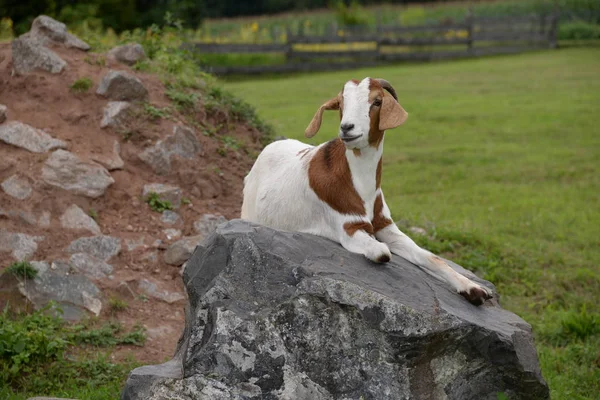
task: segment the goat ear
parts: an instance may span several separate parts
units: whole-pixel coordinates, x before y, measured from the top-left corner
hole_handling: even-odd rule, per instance
[[[339,110],[339,96],[336,96],[325,103],[319,107],[305,131],[305,137],[309,138],[313,137],[319,131],[322,121],[322,115],[325,110]]]
[[[395,100],[393,96],[386,91],[385,91],[380,113],[379,126],[379,130],[383,131],[395,128],[401,125],[406,121],[408,114],[399,103]]]

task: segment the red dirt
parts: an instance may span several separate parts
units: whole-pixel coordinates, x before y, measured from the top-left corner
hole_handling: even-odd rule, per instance
[[[121,253],[108,262],[114,267],[114,278],[96,281],[104,296],[101,319],[116,319],[127,328],[140,323],[148,329],[148,340],[143,348],[127,346],[115,350],[114,357],[119,360],[131,353],[142,363],[159,363],[171,357],[184,324],[185,300],[172,305],[158,300],[123,295],[116,290],[120,282],[146,278],[158,282],[164,290],[184,292],[178,267],[169,266],[162,261],[163,245],[156,249],[151,246],[159,238],[167,245],[175,240],[167,240],[162,230],[169,228],[181,229],[184,236],[194,235],[193,223],[205,213],[220,214],[229,219],[239,217],[242,196],[243,178],[253,163],[252,157],[242,151],[227,150],[226,156],[218,155],[217,150],[221,145],[218,135],[232,136],[245,145],[249,153],[257,153],[260,149],[257,130],[241,124],[227,124],[212,138],[195,131],[203,149],[203,154],[190,161],[172,159],[171,174],[160,177],[136,157],[144,148],[172,133],[175,124],[189,125],[183,115],[173,110],[171,119],[161,119],[156,122],[136,116],[140,135],[127,141],[118,131],[111,128],[101,129],[100,124],[107,99],[95,94],[98,84],[110,68],[127,71],[139,77],[149,92],[149,102],[156,107],[173,106],[165,94],[165,88],[157,76],[137,72],[124,65],[99,66],[89,62],[95,55],[72,49],[53,48],[68,64],[66,70],[57,75],[39,71],[23,76],[12,74],[11,44],[0,44],[0,103],[8,106],[8,121],[19,121],[44,130],[52,136],[67,142],[69,150],[84,160],[90,160],[97,154],[111,155],[115,139],[121,143],[121,156],[125,163],[124,170],[110,172],[115,182],[101,198],[91,199],[50,186],[38,179],[43,164],[50,153],[37,154],[0,142],[0,182],[16,173],[28,178],[33,188],[32,196],[25,200],[16,200],[0,190],[0,207],[5,211],[30,211],[38,217],[42,211],[50,211],[52,215],[51,227],[44,229],[17,219],[0,218],[0,227],[12,231],[45,236],[32,260],[67,260],[69,256],[64,250],[71,241],[83,236],[91,236],[90,232],[62,229],[59,218],[69,205],[76,204],[85,211],[96,210],[97,220],[103,234],[124,238],[138,238],[143,235],[145,247],[129,252],[123,239]],[[155,182],[178,186],[192,203],[177,210],[184,222],[174,226],[162,224],[159,213],[153,212],[141,197],[143,185]],[[223,113],[209,116],[200,105],[195,115],[197,122],[214,126],[223,119]],[[72,82],[83,77],[90,77],[95,85],[86,93],[73,93],[70,89]],[[111,313],[108,300],[112,295],[127,301],[127,310]],[[142,260],[144,253],[158,250],[158,262],[154,264]],[[11,255],[4,253],[1,269],[12,262]]]

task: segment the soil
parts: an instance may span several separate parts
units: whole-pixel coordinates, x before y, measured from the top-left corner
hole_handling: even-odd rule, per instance
[[[120,237],[122,241],[121,253],[108,262],[114,267],[113,277],[94,282],[103,290],[103,309],[99,318],[118,321],[128,328],[140,323],[148,330],[145,347],[125,346],[115,349],[113,355],[116,360],[132,355],[142,363],[159,363],[171,358],[183,327],[186,301],[171,304],[118,289],[126,281],[135,292],[139,279],[149,279],[159,284],[160,288],[172,292],[184,292],[179,267],[170,266],[163,262],[162,255],[166,247],[177,239],[168,240],[163,230],[170,228],[181,229],[183,236],[194,235],[193,222],[205,214],[220,214],[230,219],[239,217],[242,197],[243,179],[253,164],[252,154],[260,152],[259,134],[255,129],[244,124],[227,120],[227,113],[220,111],[211,116],[200,104],[191,116],[177,111],[165,94],[165,88],[158,76],[135,71],[122,64],[99,65],[93,61],[103,56],[60,47],[52,49],[69,64],[65,71],[55,75],[41,71],[22,76],[13,74],[11,48],[9,44],[0,44],[0,103],[8,107],[8,121],[21,121],[68,143],[68,150],[85,160],[90,161],[100,155],[112,155],[114,140],[120,143],[124,169],[110,172],[115,182],[104,195],[96,199],[80,196],[46,184],[39,179],[42,166],[50,153],[38,154],[0,142],[0,183],[15,173],[27,178],[33,187],[32,195],[25,200],[17,200],[0,190],[0,208],[4,211],[30,212],[39,217],[42,211],[50,211],[52,218],[48,228],[31,225],[19,218],[0,217],[0,227],[9,231],[45,236],[32,260],[68,260],[69,255],[64,250],[71,241],[83,236],[92,236],[88,231],[62,229],[58,218],[73,203],[86,212],[93,210],[103,234]],[[142,112],[132,114],[128,124],[135,125],[133,136],[126,138],[120,129],[100,128],[104,108],[109,100],[94,93],[102,78],[111,69],[123,70],[137,76],[148,90],[150,104],[156,107],[172,107],[170,118],[154,120]],[[172,159],[171,174],[158,176],[137,157],[145,148],[172,133],[176,124],[215,127],[213,136],[205,136],[196,128],[196,134],[202,146],[202,154],[194,160]],[[142,187],[149,183],[161,183],[179,186],[190,203],[176,210],[183,219],[175,225],[164,224],[159,213],[152,211],[142,198]],[[89,76],[95,85],[86,93],[74,93],[70,88],[74,81]],[[234,136],[244,150],[227,149],[224,156],[220,136]],[[110,297],[120,298],[129,305],[122,312],[110,311]],[[143,240],[144,246],[129,252],[124,239]],[[14,262],[9,253],[1,254],[0,270]],[[153,252],[158,252],[157,262],[147,259]]]

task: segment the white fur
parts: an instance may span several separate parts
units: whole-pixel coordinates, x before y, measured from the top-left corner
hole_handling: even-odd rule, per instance
[[[352,134],[363,134],[360,140],[346,145],[346,155],[354,188],[364,202],[366,215],[341,214],[320,199],[309,185],[308,168],[310,161],[322,145],[314,147],[295,140],[284,140],[271,143],[261,152],[249,174],[245,178],[244,196],[241,218],[280,230],[305,232],[325,237],[338,242],[349,251],[361,254],[374,261],[392,257],[391,253],[398,255],[419,266],[428,273],[451,284],[457,292],[468,292],[474,288],[480,288],[489,294],[489,290],[482,287],[456,272],[444,261],[418,246],[393,223],[372,236],[361,229],[351,236],[344,230],[344,224],[356,222],[371,222],[373,218],[374,202],[380,193],[383,201],[383,216],[391,220],[391,214],[380,189],[376,188],[376,169],[383,150],[383,139],[377,149],[367,145],[370,125],[368,97],[369,77],[357,85],[349,81],[344,88],[344,106],[342,123],[355,124]],[[361,149],[359,157],[352,151],[357,145]]]

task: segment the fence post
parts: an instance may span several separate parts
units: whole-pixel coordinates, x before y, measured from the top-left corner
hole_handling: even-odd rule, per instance
[[[558,24],[559,14],[557,1],[554,1],[554,6],[551,19],[551,25],[550,29],[548,33],[549,45],[550,48],[557,48]]]
[[[467,35],[468,33],[467,42],[467,51],[469,55],[473,55],[474,51],[474,19],[472,6],[469,5],[468,10],[466,21],[467,23]]]

